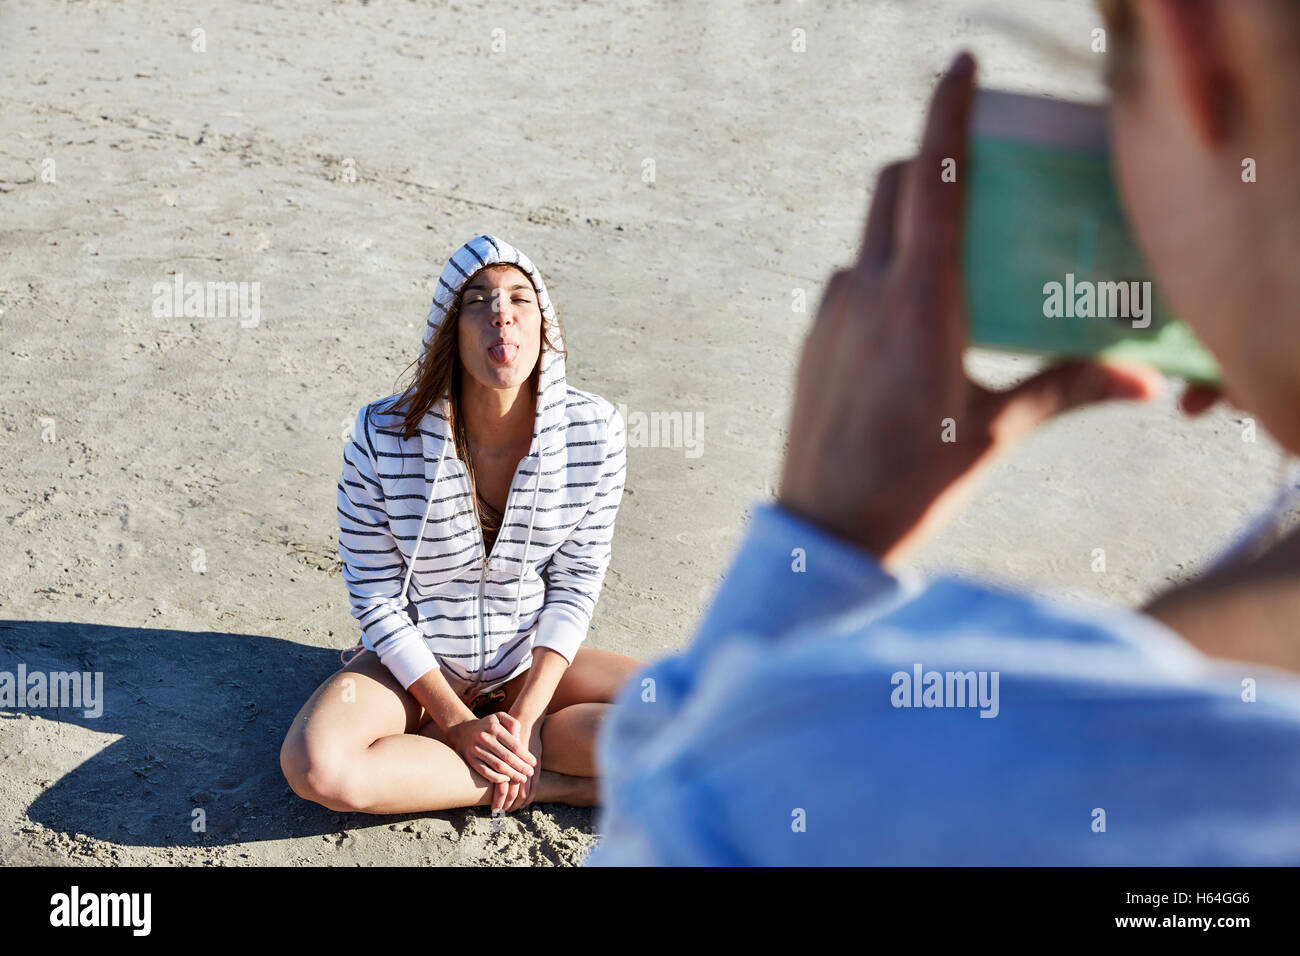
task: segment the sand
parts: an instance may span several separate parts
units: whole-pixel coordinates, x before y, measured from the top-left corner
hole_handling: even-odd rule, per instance
[[[394,818],[330,812],[293,796],[278,771],[277,748],[295,711],[358,635],[338,570],[334,500],[344,427],[360,404],[390,393],[417,352],[428,299],[447,254],[485,230],[521,246],[543,271],[566,330],[571,381],[645,416],[680,414],[701,427],[697,444],[635,442],[610,570],[589,643],[650,660],[685,643],[752,509],[775,491],[797,349],[828,272],[852,259],[877,166],[911,151],[932,82],[961,44],[980,55],[985,83],[1083,97],[1099,91],[1093,73],[979,21],[966,3],[504,3],[250,3],[10,3],[0,6],[0,359],[0,517],[0,669],[102,671],[103,715],[68,709],[8,709],[0,722],[0,862],[50,864],[578,864],[597,838],[591,811],[541,805],[494,826],[481,809]],[[949,569],[1133,603],[1190,573],[1271,491],[1279,452],[1265,437],[1243,441],[1242,413],[1224,409],[1191,423],[1167,399],[1149,407],[1092,409],[1052,423],[997,469],[973,506],[917,559],[923,570]],[[154,315],[155,286],[179,275],[187,282],[258,284],[257,317]],[[1097,19],[1087,3],[1022,5],[1060,40],[1085,52]],[[1009,381],[1029,371],[1028,360],[974,355],[972,369],[988,381]],[[1106,571],[1093,571],[1095,548],[1106,549]]]

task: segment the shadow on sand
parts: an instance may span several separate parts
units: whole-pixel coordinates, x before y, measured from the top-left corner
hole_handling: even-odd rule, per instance
[[[101,716],[87,716],[82,708],[23,708],[30,717],[76,725],[118,737],[58,778],[27,808],[30,819],[50,829],[135,846],[210,846],[318,835],[415,819],[425,815],[342,814],[301,799],[289,789],[279,767],[279,747],[295,714],[318,684],[340,667],[337,650],[316,648],[276,638],[216,632],[120,627],[80,623],[0,620],[0,670],[16,674],[21,663],[28,672],[102,672]],[[488,813],[477,808],[436,813],[460,829],[470,816]],[[199,808],[205,816],[206,832],[193,832],[192,823]],[[0,720],[16,719],[14,710],[4,710]]]

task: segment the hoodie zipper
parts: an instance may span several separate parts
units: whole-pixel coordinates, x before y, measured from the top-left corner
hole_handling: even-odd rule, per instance
[[[480,546],[482,561],[478,594],[479,665],[476,675],[476,686],[481,685],[486,667],[486,657],[487,641],[484,611],[484,601],[487,573],[491,558],[495,555],[499,539],[506,526],[511,504],[520,470],[532,455],[532,445],[528,453],[520,460],[515,469],[502,518],[501,528],[498,533],[498,539],[494,543],[491,554],[488,553],[481,523],[477,519],[477,505],[473,502],[480,539]]]

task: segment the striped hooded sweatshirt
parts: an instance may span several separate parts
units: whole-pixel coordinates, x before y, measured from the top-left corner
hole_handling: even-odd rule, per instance
[[[365,648],[375,651],[404,688],[436,666],[463,700],[491,690],[529,668],[534,646],[550,647],[571,663],[586,634],[611,556],[611,541],[625,480],[625,427],[619,412],[605,398],[567,386],[563,355],[542,344],[539,391],[531,447],[515,471],[497,538],[489,554],[477,518],[466,466],[456,455],[445,396],[425,414],[416,437],[400,438],[401,416],[387,410],[397,394],[363,406],[355,417],[338,484],[339,543],[344,577]],[[438,327],[462,287],[480,269],[496,263],[515,264],[529,276],[557,347],[563,347],[558,323],[543,280],[528,256],[498,237],[480,234],[457,250],[442,269],[424,331],[421,356],[428,350]]]

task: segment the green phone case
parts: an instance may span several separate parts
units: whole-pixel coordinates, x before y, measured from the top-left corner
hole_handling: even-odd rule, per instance
[[[1109,165],[1105,107],[981,89],[973,105],[966,175],[966,207],[962,254],[971,346],[1059,357],[1096,357],[1140,361],[1169,374],[1202,384],[1218,384],[1218,362],[1183,323],[1171,316],[1125,219]]]

